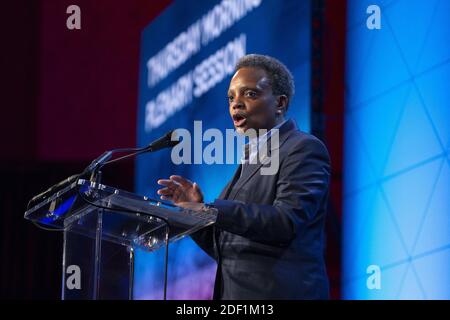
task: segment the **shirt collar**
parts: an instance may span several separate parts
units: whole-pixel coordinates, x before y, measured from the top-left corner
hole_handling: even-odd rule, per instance
[[[254,137],[249,139],[249,142],[243,146],[243,152],[241,162],[248,162],[248,159],[253,158],[251,157],[255,156],[255,151],[259,150],[263,144],[267,143],[268,138],[271,136],[274,131],[278,129],[288,121],[287,119],[282,122],[274,127],[263,135],[258,137],[258,138]],[[249,154],[248,158],[246,159],[245,155],[246,153],[246,149]],[[256,148],[252,148],[256,143],[257,145],[257,150]]]
[[[287,120],[284,120],[284,121],[274,127],[263,135],[258,137],[259,138],[254,137],[253,139],[249,139],[249,144],[255,144],[257,140],[258,144],[260,144],[266,142],[269,137],[271,136],[274,131],[275,130],[280,128],[283,124],[287,122]]]

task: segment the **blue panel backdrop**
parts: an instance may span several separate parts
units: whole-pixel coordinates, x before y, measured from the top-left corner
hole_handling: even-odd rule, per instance
[[[450,139],[450,23],[447,16],[450,11],[450,0],[413,0],[374,1],[348,0],[348,13],[346,80],[345,149],[344,182],[343,297],[349,299],[450,299],[450,161],[449,157]],[[381,9],[381,30],[369,30],[366,26],[366,7],[376,3]],[[381,273],[374,273],[372,266],[379,267]],[[377,286],[373,276],[377,276],[380,281]]]
[[[192,131],[194,120],[201,120],[203,129],[216,128],[224,132],[228,128],[233,128],[228,112],[226,96],[234,62],[242,55],[250,53],[268,54],[284,62],[293,73],[296,83],[296,94],[288,113],[304,131],[309,131],[310,79],[310,1],[287,0],[283,1],[273,0],[193,1],[177,0],[156,19],[144,29],[141,40],[139,106],[137,123],[138,145],[143,146],[171,129],[184,128]],[[217,197],[236,169],[236,165],[219,164],[207,165],[203,163],[190,165],[176,165],[171,162],[170,151],[162,151],[157,154],[148,154],[137,159],[136,182],[136,192],[156,198],[157,179],[179,174],[197,182],[204,192],[207,202]],[[214,261],[199,249],[188,237],[170,246],[170,261],[168,299],[211,299],[216,265]],[[162,282],[162,252],[157,252],[150,254],[138,251],[136,255],[136,266],[134,295],[135,299],[161,298]],[[203,141],[203,148],[209,143]]]

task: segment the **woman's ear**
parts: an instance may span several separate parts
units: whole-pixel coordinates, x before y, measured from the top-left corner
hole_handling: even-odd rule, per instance
[[[279,95],[277,99],[277,103],[276,114],[279,115],[283,115],[286,113],[288,104],[288,99],[286,95]]]

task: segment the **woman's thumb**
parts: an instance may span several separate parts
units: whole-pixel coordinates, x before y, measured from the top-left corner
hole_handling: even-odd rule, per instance
[[[201,196],[202,194],[201,190],[199,186],[195,181],[193,185],[195,191],[197,191]]]

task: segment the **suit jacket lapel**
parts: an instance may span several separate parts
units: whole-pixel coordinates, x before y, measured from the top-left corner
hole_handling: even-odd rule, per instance
[[[250,179],[265,163],[264,158],[257,164],[251,164],[244,170],[243,175],[237,182],[233,180],[232,184],[228,185],[227,192],[227,197],[232,200],[234,199],[241,189]],[[293,120],[288,120],[285,124],[280,127],[279,132],[279,144],[277,149],[281,148],[281,147],[287,139],[289,135],[289,132],[297,128]],[[271,150],[269,147],[269,158],[271,155]],[[230,193],[230,187],[232,187]],[[242,165],[239,166],[241,169]],[[235,184],[233,187],[234,182]]]
[[[227,199],[233,187],[236,183],[240,176],[241,175],[242,165],[239,165],[235,172],[233,177],[231,181],[230,181],[222,191],[219,197],[219,199],[223,199],[221,200]]]

